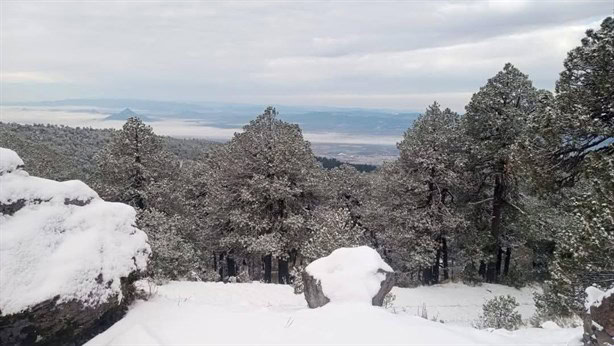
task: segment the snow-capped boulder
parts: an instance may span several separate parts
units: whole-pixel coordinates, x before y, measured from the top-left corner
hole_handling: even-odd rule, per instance
[[[124,204],[107,202],[99,198],[96,192],[80,181],[59,182],[30,176],[23,168],[23,162],[14,151],[2,148],[0,152],[0,288],[0,344],[80,344],[98,331],[107,327],[123,315],[133,293],[133,282],[146,267],[150,251],[145,233],[134,227],[136,210]]]
[[[19,168],[23,167],[24,163],[22,159],[17,155],[17,153],[12,150],[4,148],[0,148],[0,174],[8,173],[13,171]]]
[[[584,317],[584,339],[585,345],[614,345],[614,288],[610,288],[609,290],[603,291],[595,287],[588,287],[586,290],[586,299],[585,303],[586,313]]]
[[[394,273],[392,269],[380,256],[375,250],[366,246],[352,248],[340,248],[334,251],[328,256],[315,260],[306,267],[302,274],[305,297],[310,308],[316,308],[331,302],[351,302],[371,304],[377,306],[382,306],[386,294],[391,290],[394,283]]]

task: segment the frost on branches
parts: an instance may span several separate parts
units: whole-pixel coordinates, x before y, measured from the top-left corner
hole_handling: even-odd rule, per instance
[[[264,113],[244,127],[244,132],[236,134],[230,142],[213,150],[206,159],[207,167],[203,175],[209,198],[205,205],[208,228],[216,231],[220,240],[220,249],[238,256],[257,255],[264,256],[265,266],[265,281],[270,282],[272,256],[278,259],[280,281],[289,282],[288,260],[296,257],[296,252],[309,236],[312,213],[321,195],[319,183],[321,171],[308,143],[304,140],[299,126],[286,123],[278,119],[274,108],[267,108]]]

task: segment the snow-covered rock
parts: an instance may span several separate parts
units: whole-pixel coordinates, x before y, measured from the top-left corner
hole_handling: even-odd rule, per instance
[[[393,270],[381,257],[376,251],[366,246],[352,248],[340,248],[334,251],[328,256],[315,260],[306,267],[302,275],[305,291],[305,297],[310,308],[321,307],[329,302],[352,302],[365,303],[379,306],[383,304],[384,296],[391,290],[394,283]]]
[[[146,234],[134,227],[136,210],[124,204],[107,202],[99,198],[96,192],[80,181],[59,182],[30,176],[22,169],[23,163],[14,151],[1,148],[2,157],[0,183],[0,326],[0,344],[26,342],[42,338],[50,342],[63,343],[53,338],[60,337],[78,340],[82,335],[99,326],[99,318],[104,317],[105,321],[113,320],[113,316],[120,317],[131,297],[132,283],[139,273],[145,269],[150,252]]]
[[[585,308],[587,313],[584,317],[584,340],[586,345],[614,345],[614,287],[607,290],[603,291],[595,287],[587,287],[586,292]]]
[[[7,173],[15,170],[19,167],[23,167],[24,163],[20,157],[19,157],[15,151],[8,149],[4,148],[0,148],[0,174]]]

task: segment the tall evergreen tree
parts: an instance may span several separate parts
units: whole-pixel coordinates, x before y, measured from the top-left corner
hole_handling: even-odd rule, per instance
[[[96,156],[99,172],[99,190],[105,198],[125,203],[144,210],[147,204],[149,186],[153,183],[172,173],[163,152],[159,138],[154,134],[152,128],[144,123],[139,118],[133,117],[128,119],[121,129],[115,133],[110,143],[103,148]]]
[[[465,132],[470,139],[469,145],[470,157],[469,168],[474,174],[475,191],[473,203],[476,207],[476,223],[478,227],[489,231],[491,255],[485,268],[483,263],[481,270],[489,281],[497,281],[502,271],[504,247],[506,257],[505,262],[509,263],[512,248],[506,242],[506,224],[510,223],[510,219],[518,209],[519,190],[518,175],[522,168],[521,148],[527,128],[527,121],[537,109],[539,94],[528,77],[509,63],[474,95],[467,106],[464,121]],[[503,273],[507,274],[508,265],[503,268]]]
[[[268,107],[264,113],[244,127],[244,132],[236,134],[229,143],[212,152],[207,159],[208,165],[205,174],[209,191],[206,207],[207,218],[210,229],[220,232],[221,245],[229,251],[241,252],[251,255],[262,254],[265,268],[265,281],[271,282],[271,257],[277,258],[279,266],[279,282],[289,282],[288,261],[294,257],[311,231],[309,226],[314,208],[319,202],[320,196],[318,180],[321,170],[311,150],[309,143],[304,140],[299,127],[279,120],[275,108]]]
[[[607,288],[614,285],[614,228],[614,63],[614,19],[608,16],[597,30],[588,30],[580,45],[569,52],[556,87],[556,95],[545,98],[540,114],[531,122],[536,136],[532,137],[533,159],[538,170],[549,174],[537,175],[536,180],[544,186],[552,188],[560,194],[567,195],[574,221],[558,232],[551,280],[544,293],[536,301],[540,314],[548,318],[552,315],[568,315],[574,313],[582,314],[584,288],[592,284]]]
[[[448,249],[452,236],[463,226],[463,218],[454,205],[457,193],[461,191],[464,162],[461,143],[460,117],[449,109],[442,110],[438,104],[434,103],[414,122],[413,127],[407,130],[402,141],[398,145],[400,156],[399,160],[385,165],[379,169],[374,180],[372,201],[367,204],[368,228],[375,231],[382,244],[381,250],[397,269],[404,271],[422,270],[421,276],[424,283],[435,283],[439,281],[441,266],[444,279],[448,279]]]

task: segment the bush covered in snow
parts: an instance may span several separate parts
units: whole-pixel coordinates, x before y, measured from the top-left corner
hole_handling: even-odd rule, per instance
[[[522,325],[521,315],[515,310],[519,305],[515,298],[509,295],[506,296],[498,296],[486,302],[483,306],[483,311],[478,320],[476,321],[475,326],[480,329],[491,328],[499,329],[516,330]]]

